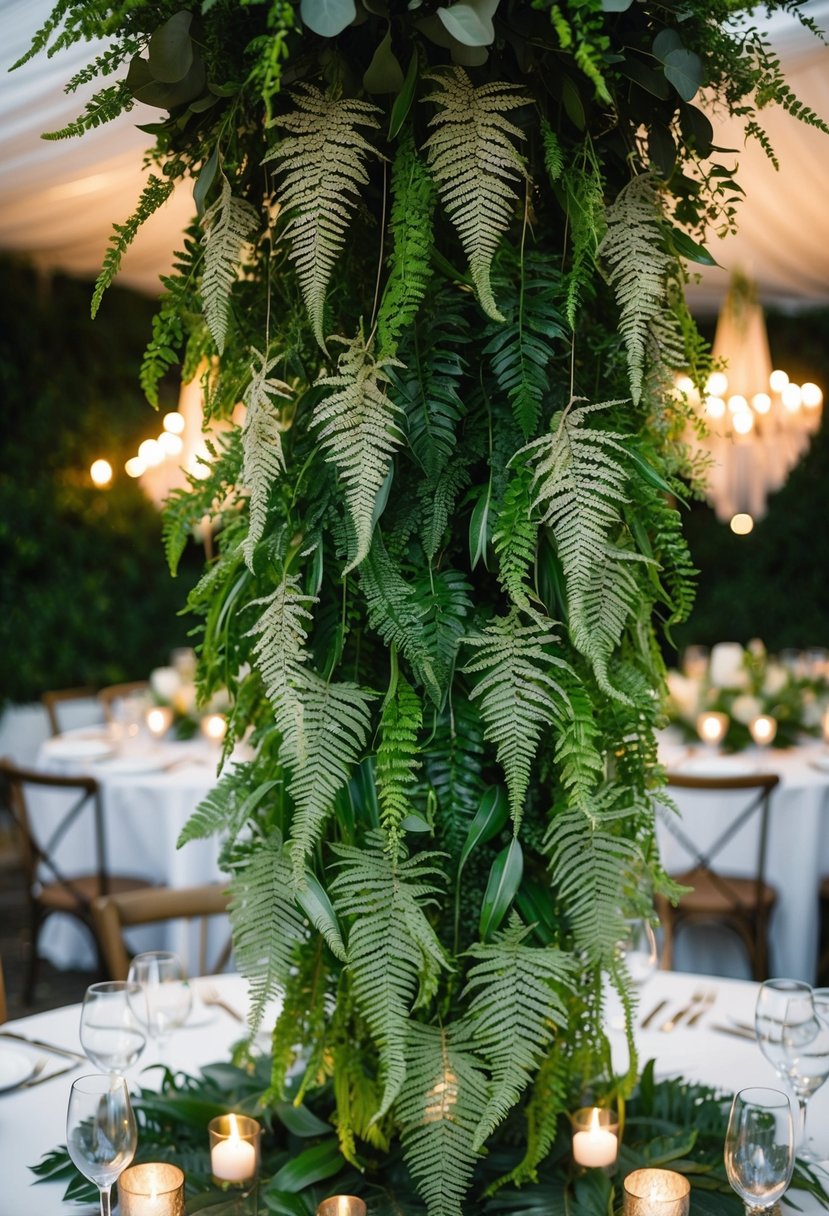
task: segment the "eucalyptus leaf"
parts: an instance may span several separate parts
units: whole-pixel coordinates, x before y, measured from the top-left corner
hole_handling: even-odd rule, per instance
[[[404,83],[403,71],[392,49],[390,30],[378,45],[363,78],[363,83],[367,92],[380,94],[391,93],[399,93]]]
[[[505,788],[501,786],[490,787],[484,792],[475,815],[469,827],[459,860],[459,873],[469,856],[478,844],[487,842],[500,832],[509,820],[509,801]]]
[[[523,853],[518,839],[513,837],[509,845],[498,854],[492,865],[482,904],[479,929],[481,937],[485,942],[502,922],[512,903],[521,881],[523,872]]]
[[[295,1193],[313,1184],[324,1180],[339,1172],[346,1165],[335,1137],[305,1149],[292,1158],[280,1169],[275,1173],[263,1191],[266,1202],[268,1195],[282,1191]]]
[[[354,0],[301,0],[300,11],[303,24],[320,36],[330,38],[337,36],[355,20],[357,12]]]
[[[156,30],[148,43],[148,61],[150,70],[154,79],[166,83],[173,83],[183,80],[192,67],[194,56],[193,43],[190,36],[192,13],[182,10],[175,14]]]
[[[691,101],[696,94],[703,80],[703,62],[697,54],[684,48],[680,48],[671,51],[666,55],[664,63],[664,71],[666,78],[673,86],[684,101]]]
[[[201,216],[204,212],[206,198],[215,179],[219,161],[219,145],[217,141],[208,159],[205,162],[199,174],[193,189],[193,197],[197,212]]]
[[[420,815],[415,813],[411,813],[405,816],[401,822],[401,827],[406,831],[418,833],[431,833],[434,829],[427,819]]]
[[[602,0],[601,9],[605,12],[626,12],[631,6],[634,0]]]
[[[653,53],[658,59],[664,62],[665,58],[670,52],[683,47],[683,43],[680,34],[675,30],[671,28],[664,28],[655,37],[652,45]]]
[[[466,67],[479,67],[488,61],[489,53],[487,46],[468,46],[453,39],[450,51],[453,64]]]
[[[495,33],[492,18],[497,9],[499,0],[459,0],[459,2],[448,7],[438,7],[437,15],[449,34],[460,43],[469,47],[485,47],[493,44]]]

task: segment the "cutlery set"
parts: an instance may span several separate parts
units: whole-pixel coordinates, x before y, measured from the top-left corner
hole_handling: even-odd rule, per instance
[[[695,1027],[717,999],[716,989],[697,989],[688,1001],[658,1025],[658,1029],[664,1033],[670,1033],[682,1024],[689,1029]],[[647,1029],[665,1012],[669,1003],[667,999],[661,999],[640,1022],[641,1029]]]
[[[87,1059],[84,1055],[45,1041],[29,1037],[7,1030],[0,1030],[0,1039],[6,1039],[21,1043],[28,1047],[49,1053],[66,1061],[65,1066],[42,1076],[48,1062],[48,1056],[39,1056],[29,1077],[16,1088],[23,1089],[30,1088],[56,1078],[75,1069]]]

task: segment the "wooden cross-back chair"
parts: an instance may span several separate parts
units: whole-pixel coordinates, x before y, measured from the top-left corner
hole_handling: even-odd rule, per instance
[[[19,838],[22,864],[27,885],[30,910],[30,948],[25,998],[30,1003],[34,996],[38,966],[38,940],[43,924],[52,913],[59,912],[69,914],[81,922],[92,935],[102,969],[104,961],[92,917],[92,903],[95,898],[108,893],[149,888],[152,884],[143,879],[121,874],[111,874],[107,868],[104,820],[99,786],[94,777],[87,775],[64,776],[19,767],[6,759],[0,759],[0,775],[7,785],[9,803]],[[91,817],[93,845],[92,867],[86,872],[69,876],[55,860],[54,854],[68,833],[77,829],[86,815]],[[57,809],[51,829],[43,834],[34,831],[26,794],[31,789],[52,793],[63,791],[69,796],[75,795],[68,807]]]
[[[100,707],[100,716],[103,723],[103,711],[98,700],[97,690],[91,687],[78,687],[66,689],[45,691],[41,696],[41,702],[47,715],[52,736],[60,735],[67,727],[61,723],[61,711],[72,705],[77,706],[84,703],[88,703],[90,707],[97,705]]]
[[[150,685],[147,680],[120,683],[99,689],[97,694],[106,721],[112,721],[114,717],[114,709],[117,703],[127,698],[150,692]]]
[[[657,906],[663,929],[662,967],[669,970],[672,965],[674,942],[679,930],[690,924],[719,923],[731,929],[739,938],[746,951],[754,979],[760,981],[768,977],[769,956],[768,935],[770,918],[777,899],[777,891],[765,878],[769,812],[771,796],[780,779],[776,774],[762,773],[725,777],[710,777],[668,773],[667,790],[687,790],[722,796],[722,807],[726,813],[728,798],[738,798],[739,804],[733,815],[723,814],[722,828],[712,843],[703,849],[694,842],[688,822],[666,809],[661,821],[690,859],[690,864],[679,873],[671,871],[671,877],[681,884],[692,888],[674,907],[663,896],[657,897]],[[756,837],[753,841],[752,874],[740,876],[720,867],[717,860],[730,842],[756,818]],[[755,794],[746,804],[744,795]]]
[[[111,893],[95,900],[92,909],[98,937],[110,977],[115,980],[127,979],[130,957],[124,937],[124,929],[182,919],[200,921],[199,974],[217,974],[224,970],[231,953],[229,930],[226,944],[212,965],[208,960],[208,918],[227,914],[230,896],[223,884],[208,884],[202,886],[183,888],[157,887],[151,890]]]

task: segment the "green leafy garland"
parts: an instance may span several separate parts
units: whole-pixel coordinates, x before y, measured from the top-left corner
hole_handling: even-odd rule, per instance
[[[399,1149],[431,1216],[456,1216],[475,1194],[482,1160],[518,1143],[499,1181],[537,1182],[560,1115],[588,1082],[629,1094],[636,1075],[631,1003],[616,947],[628,916],[651,914],[653,893],[673,894],[654,844],[655,744],[664,674],[653,626],[684,620],[692,601],[691,566],[671,496],[692,473],[679,440],[684,414],[671,389],[679,365],[704,379],[706,360],[682,300],[683,258],[711,260],[699,241],[707,228],[731,229],[738,186],[716,156],[713,127],[693,101],[701,84],[765,143],[755,111],[772,100],[826,130],[795,101],[759,31],[730,26],[741,5],[727,1],[463,0],[450,4],[341,0],[204,0],[198,13],[171,4],[64,0],[35,40],[34,51],[109,31],[113,45],[83,77],[130,69],[60,135],[72,135],[143,101],[170,112],[152,130],[159,167],[131,220],[117,228],[95,295],[96,307],[138,225],[162,203],[176,179],[192,176],[199,215],[168,278],[141,378],[149,399],[177,358],[190,376],[202,365],[208,416],[227,418],[242,399],[248,416],[214,452],[205,477],[169,503],[165,543],[174,571],[192,525],[210,514],[220,553],[189,600],[201,620],[201,696],[227,686],[233,699],[227,751],[252,728],[255,760],[230,767],[182,834],[182,842],[219,831],[231,883],[237,964],[252,986],[254,1028],[271,996],[285,994],[274,1036],[269,1102],[286,1101],[288,1068],[302,1064],[298,1101],[331,1084],[339,1152],[359,1171],[383,1176],[399,1168]],[[603,972],[623,994],[633,1063],[614,1083],[603,1025]],[[768,5],[799,14],[798,2]]]

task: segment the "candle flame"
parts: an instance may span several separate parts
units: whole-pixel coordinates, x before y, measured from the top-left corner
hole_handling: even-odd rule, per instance
[[[237,1120],[235,1114],[229,1114],[229,1139],[232,1141],[239,1142],[241,1138],[239,1134]]]
[[[591,1114],[590,1131],[598,1131],[600,1127],[600,1113],[599,1108],[594,1107]]]

